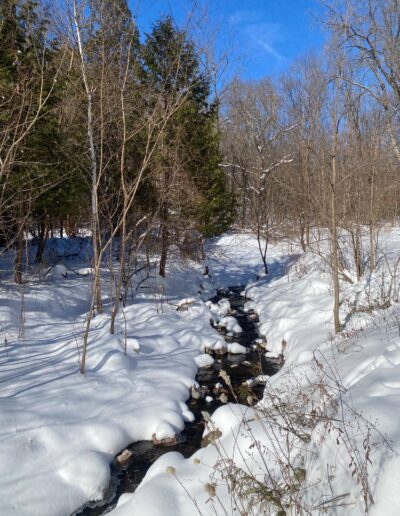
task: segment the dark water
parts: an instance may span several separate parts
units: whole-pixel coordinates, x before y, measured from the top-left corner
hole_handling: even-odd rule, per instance
[[[155,446],[149,441],[142,441],[135,443],[127,448],[133,453],[128,463],[123,467],[113,464],[111,469],[112,477],[110,487],[102,502],[90,503],[78,512],[74,513],[75,516],[99,516],[108,512],[115,507],[120,496],[124,493],[134,492],[150,467],[160,456],[171,451],[179,451],[185,458],[189,457],[202,446],[202,436],[204,428],[201,412],[206,411],[211,414],[224,403],[218,399],[222,392],[215,393],[215,384],[221,383],[223,391],[229,402],[239,402],[247,405],[256,403],[262,397],[264,386],[260,384],[252,385],[251,389],[243,384],[248,380],[261,374],[272,375],[276,373],[282,365],[276,361],[265,358],[263,348],[254,349],[255,340],[259,337],[257,330],[257,319],[253,311],[247,313],[243,311],[245,300],[240,294],[244,287],[231,287],[227,289],[221,289],[211,301],[216,302],[224,298],[228,298],[233,311],[232,315],[236,318],[243,331],[240,335],[236,335],[232,338],[227,337],[225,331],[220,330],[228,342],[237,342],[249,350],[248,354],[216,356],[214,365],[208,369],[199,369],[195,380],[200,384],[201,390],[214,399],[211,403],[206,402],[205,397],[196,400],[191,398],[186,403],[195,416],[195,422],[187,424],[179,439],[179,443],[169,446]],[[229,389],[218,373],[222,370],[226,371],[230,377],[234,393]]]

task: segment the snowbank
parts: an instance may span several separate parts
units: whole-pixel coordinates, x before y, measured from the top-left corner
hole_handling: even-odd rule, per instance
[[[400,407],[400,324],[397,280],[392,281],[400,245],[400,230],[392,230],[384,235],[377,271],[352,284],[342,284],[341,320],[346,324],[343,333],[333,336],[332,317],[332,290],[324,259],[312,252],[298,257],[299,249],[283,244],[269,248],[270,274],[255,281],[261,267],[256,240],[248,235],[227,235],[209,244],[209,270],[215,286],[247,285],[248,306],[257,312],[269,356],[285,355],[285,366],[275,377],[260,375],[259,379],[266,384],[264,398],[256,410],[229,404],[218,409],[211,417],[205,414],[208,445],[186,460],[178,453],[167,453],[155,462],[134,494],[122,496],[112,515],[165,516],[198,512],[205,515],[250,511],[262,515],[266,500],[277,512],[281,503],[294,514],[302,507],[331,514],[357,516],[364,514],[366,504],[373,516],[397,516],[400,512],[400,497],[396,488],[399,476],[400,430],[396,417]],[[20,293],[9,283],[0,311],[6,345],[0,351],[1,417],[0,466],[0,515],[66,515],[90,499],[100,499],[109,479],[109,462],[126,445],[134,440],[170,437],[193,418],[185,402],[198,367],[207,366],[204,350],[226,346],[223,338],[209,325],[210,318],[217,322],[230,315],[226,303],[207,305],[201,301],[211,297],[213,289],[199,269],[173,265],[165,283],[136,296],[136,301],[125,308],[126,328],[121,318],[116,335],[109,336],[107,316],[96,316],[89,346],[87,375],[78,375],[78,347],[88,300],[88,278],[74,274],[55,274],[40,284],[33,284],[25,291],[25,338],[17,339],[20,311]],[[389,288],[391,307],[382,310],[386,296]]]
[[[124,316],[118,319],[115,335],[109,335],[109,314],[97,315],[93,322],[89,342],[85,376],[79,373],[79,355],[81,351],[83,326],[89,302],[90,270],[83,259],[87,249],[85,239],[64,242],[61,238],[49,242],[48,255],[65,256],[40,280],[36,275],[28,276],[30,283],[24,287],[24,322],[23,337],[18,337],[21,308],[20,290],[4,277],[0,318],[5,343],[0,350],[0,382],[2,386],[0,400],[0,514],[6,516],[13,514],[51,516],[70,514],[88,501],[101,499],[110,479],[109,465],[115,455],[131,443],[140,440],[162,439],[173,436],[182,430],[186,421],[193,421],[193,415],[186,404],[198,367],[209,366],[213,359],[202,354],[203,350],[220,346],[223,339],[209,324],[211,313],[200,298],[212,296],[213,288],[203,277],[200,266],[171,264],[167,280],[137,293],[135,301],[124,308]],[[184,305],[187,310],[176,310]]]
[[[298,258],[299,250],[295,248],[290,258],[284,245],[270,248],[270,275],[248,285],[246,295],[251,298],[248,307],[254,308],[260,318],[260,330],[267,340],[267,353],[274,357],[284,353],[285,365],[274,377],[261,376],[266,383],[264,398],[256,410],[230,405],[219,408],[210,419],[205,413],[210,444],[186,460],[176,453],[166,454],[154,464],[135,493],[122,497],[113,515],[126,516],[131,514],[161,516],[176,514],[229,514],[241,511],[264,515],[267,500],[272,514],[284,508],[291,514],[297,514],[304,508],[319,513],[356,516],[365,514],[366,507],[373,516],[400,515],[400,496],[396,487],[400,472],[400,428],[395,417],[400,409],[400,342],[399,305],[392,295],[392,307],[377,311],[376,306],[391,277],[385,270],[393,270],[400,251],[399,230],[394,230],[385,234],[381,249],[388,251],[375,272],[352,285],[343,283],[341,320],[346,324],[343,332],[334,337],[332,321],[332,290],[325,262],[316,253],[308,253]],[[254,264],[257,258],[252,245],[245,246],[241,240],[241,248],[226,249],[227,263],[233,256],[242,264]],[[229,286],[236,266],[223,273],[217,266],[217,273]],[[240,275],[250,279],[249,268]],[[174,500],[173,508],[166,500]],[[243,261],[238,260],[242,250]]]

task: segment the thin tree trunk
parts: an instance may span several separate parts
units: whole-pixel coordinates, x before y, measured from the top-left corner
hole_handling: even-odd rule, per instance
[[[101,292],[100,267],[99,244],[98,221],[98,205],[97,164],[94,140],[93,113],[92,100],[92,92],[88,80],[86,71],[80,27],[78,17],[76,0],[74,0],[74,19],[77,36],[78,45],[81,61],[81,70],[87,98],[87,131],[89,146],[91,165],[91,225],[92,235],[93,257],[94,279],[95,288],[93,290],[96,296],[96,301],[95,305],[99,314],[103,311]]]
[[[161,252],[159,269],[159,273],[161,277],[165,278],[166,272],[166,266],[168,253],[169,241],[169,233],[168,229],[169,217],[169,212],[168,201],[170,182],[169,171],[164,169],[164,197],[161,212]]]
[[[14,264],[15,280],[16,284],[22,284],[23,260],[24,238],[24,228],[22,224],[18,232],[16,239],[16,252]]]
[[[111,313],[110,330],[110,334],[114,334],[115,330],[115,321],[119,308],[122,296],[122,281],[125,268],[126,241],[126,222],[125,215],[122,224],[120,238],[119,261],[119,268],[117,281],[117,285],[115,294],[114,305]]]
[[[87,78],[80,26],[78,17],[77,2],[74,0],[73,6],[74,12],[74,21],[81,63],[81,71],[86,93],[87,101],[87,132],[89,145],[91,164],[91,227],[92,231],[93,263],[94,274],[93,283],[92,298],[90,307],[87,318],[83,341],[83,347],[80,368],[80,373],[84,375],[89,332],[91,321],[94,315],[95,305],[98,312],[102,312],[100,273],[100,261],[98,243],[98,218],[97,177],[97,166],[94,142],[93,120],[92,107],[92,93]]]
[[[257,240],[258,246],[262,260],[265,274],[267,275],[269,272],[268,266],[266,258],[268,246],[268,240],[269,239],[265,238],[265,242],[264,249],[261,242],[262,240],[262,236],[260,230],[260,226],[258,223],[257,230]]]
[[[357,221],[355,224],[355,229],[351,228],[350,232],[352,243],[353,251],[353,255],[355,266],[357,281],[359,281],[363,274],[362,254],[361,241],[360,226]]]
[[[336,181],[337,177],[336,156],[334,153],[331,164],[332,168],[331,197],[331,256],[332,274],[334,298],[334,305],[333,312],[335,333],[339,333],[341,331],[340,316],[339,317],[340,302],[339,267],[337,233],[337,224],[336,201]]]
[[[116,291],[115,295],[114,306],[111,314],[110,333],[114,335],[115,329],[115,322],[122,297],[122,290],[123,278],[125,271],[126,249],[126,222],[128,213],[129,199],[128,187],[126,183],[125,168],[125,161],[127,134],[125,110],[125,99],[124,97],[126,84],[128,73],[128,64],[127,66],[120,94],[122,125],[122,131],[123,131],[121,152],[120,167],[120,171],[121,185],[123,197],[123,203],[122,220],[120,236],[119,263],[119,268]],[[130,46],[129,47],[129,52],[127,62],[129,62]]]
[[[168,207],[165,205],[163,208],[162,222],[162,226],[161,231],[162,231],[161,238],[161,251],[159,271],[160,276],[165,278],[166,272],[166,267],[168,251],[169,242],[168,225]]]
[[[311,198],[310,187],[310,173],[308,164],[309,162],[309,152],[308,147],[305,150],[305,155],[302,155],[302,173],[304,185],[306,196],[305,203],[306,201],[306,206],[304,210],[304,227],[302,231],[302,239],[301,243],[303,251],[305,251],[309,245],[310,241],[310,215],[309,210],[312,204]]]
[[[93,291],[92,295],[90,308],[88,312],[86,322],[85,329],[83,337],[83,345],[81,358],[80,363],[80,373],[83,374],[85,373],[85,369],[87,352],[89,332],[92,318],[93,318],[95,308],[94,305],[95,305],[96,293]],[[93,287],[96,288],[96,284],[94,284]]]
[[[369,223],[370,255],[370,271],[373,272],[376,267],[376,252],[375,229],[374,204],[375,204],[375,164],[373,167],[370,179],[370,201],[369,205],[370,219]]]
[[[47,225],[43,222],[44,223],[40,223],[38,233],[38,246],[35,261],[39,264],[43,262],[43,257],[46,246],[47,241],[48,239],[49,231]]]
[[[305,222],[303,222],[300,218],[300,223],[299,221],[300,227],[300,243],[303,251],[304,253],[307,249],[306,240],[306,231]]]
[[[355,257],[356,267],[357,281],[359,281],[363,275],[362,251],[361,238],[361,230],[359,225],[357,224],[355,240]]]

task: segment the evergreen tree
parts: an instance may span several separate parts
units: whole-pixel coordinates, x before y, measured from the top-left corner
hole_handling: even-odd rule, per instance
[[[2,100],[0,120],[1,144],[0,152],[1,156],[1,188],[4,193],[0,205],[0,215],[4,242],[17,242],[16,276],[17,282],[21,281],[23,230],[30,201],[29,179],[25,165],[30,156],[26,151],[31,116],[35,108],[35,62],[32,53],[33,42],[37,19],[34,10],[36,6],[31,2],[25,2],[14,0],[6,0],[0,6],[0,37],[2,43],[0,47],[0,96]],[[21,194],[22,186],[24,190],[24,200]],[[40,43],[40,35],[35,42]]]
[[[47,34],[48,18],[37,2],[30,0],[7,0],[1,5],[0,34],[3,40],[0,50],[0,96],[5,100],[1,112],[0,130],[2,134],[1,161],[1,175],[2,189],[5,193],[0,202],[0,214],[5,240],[15,241],[17,246],[15,269],[16,282],[22,282],[22,266],[23,236],[30,217],[40,204],[45,204],[44,199],[49,188],[60,182],[58,147],[58,127],[55,109],[59,99],[56,92],[55,82],[56,70],[54,59],[57,52],[56,43],[48,39]]]
[[[155,101],[166,105],[179,98],[183,99],[181,105],[171,119],[161,143],[156,162],[152,165],[159,170],[157,175],[160,200],[161,230],[161,248],[160,274],[164,276],[168,245],[182,226],[182,219],[191,221],[191,226],[200,230],[208,236],[219,233],[227,228],[232,220],[233,200],[226,190],[224,174],[219,170],[219,136],[216,126],[217,107],[209,104],[210,80],[202,70],[200,57],[193,43],[184,31],[178,29],[170,17],[165,17],[157,23],[143,45],[142,53],[144,65],[144,74],[143,81],[154,94]]]

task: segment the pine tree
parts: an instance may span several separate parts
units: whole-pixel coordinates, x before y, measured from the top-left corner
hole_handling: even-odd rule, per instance
[[[180,97],[185,99],[172,118],[163,137],[154,167],[158,169],[158,186],[160,194],[161,242],[160,275],[164,276],[168,247],[172,239],[179,240],[178,232],[182,226],[182,220],[189,220],[191,227],[199,229],[208,236],[218,233],[226,229],[232,221],[233,200],[226,190],[224,174],[219,170],[219,136],[216,127],[217,107],[209,104],[210,80],[201,68],[201,59],[192,40],[188,36],[186,32],[178,29],[170,17],[165,17],[156,24],[145,42],[142,52],[144,67],[143,81],[154,94],[155,101],[165,105]]]
[[[31,213],[38,198],[56,180],[57,144],[56,120],[53,112],[56,101],[54,93],[54,70],[51,65],[55,50],[47,39],[47,20],[44,12],[40,10],[37,2],[30,0],[6,0],[1,6],[0,31],[3,42],[0,52],[0,79],[1,97],[4,101],[0,125],[2,135],[1,160],[1,175],[2,189],[5,193],[0,202],[0,214],[3,225],[11,228],[10,234],[6,235],[7,239],[16,242],[15,278],[19,284],[22,280],[23,237]]]

